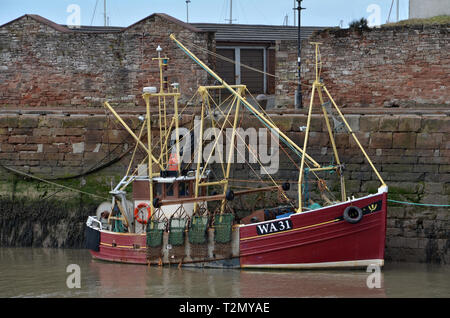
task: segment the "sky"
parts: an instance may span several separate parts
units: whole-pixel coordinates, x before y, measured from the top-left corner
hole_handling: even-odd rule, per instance
[[[295,0],[190,0],[189,9],[189,23],[228,23],[230,8],[230,1],[232,1],[233,12],[232,17],[233,23],[250,24],[283,25],[287,14],[289,25],[293,25]],[[69,18],[73,18],[74,10],[72,5],[78,6],[81,25],[104,25],[104,0],[0,0],[0,25],[4,24],[25,14],[37,14],[59,24],[71,24]],[[370,18],[378,18],[381,24],[386,23],[390,11],[392,0],[302,0],[302,6],[307,10],[302,10],[301,21],[302,26],[341,26],[346,28],[350,22],[361,17]],[[165,13],[185,22],[187,19],[186,0],[107,0],[107,14],[110,26],[128,26],[154,13]],[[408,0],[400,0],[400,6],[399,15],[401,20],[408,18]],[[392,22],[396,19],[396,4],[393,5],[391,15]]]

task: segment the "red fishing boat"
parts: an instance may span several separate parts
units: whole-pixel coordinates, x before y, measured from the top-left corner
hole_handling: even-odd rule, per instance
[[[288,269],[382,266],[384,262],[387,204],[387,187],[320,78],[320,54],[319,43],[314,43],[316,55],[316,79],[313,84],[305,132],[303,147],[299,146],[278,128],[264,111],[245,97],[245,85],[229,85],[171,35],[171,39],[191,58],[222,85],[200,86],[197,92],[201,105],[199,119],[192,130],[182,134],[178,121],[181,113],[178,108],[179,88],[177,83],[169,85],[164,73],[170,58],[160,56],[162,49],[158,46],[158,59],[161,80],[160,88],[146,87],[143,94],[147,111],[139,134],[134,133],[106,101],[105,105],[136,141],[136,146],[145,150],[147,156],[131,174],[135,150],[126,175],[111,193],[113,201],[100,205],[96,216],[89,217],[86,223],[86,241],[93,258],[107,261],[154,265],[247,268],[284,268]],[[217,176],[219,169],[213,169],[210,159],[226,127],[232,128],[229,140],[233,146],[240,136],[237,132],[240,113],[245,110],[255,117],[297,156],[299,165],[297,200],[293,200],[289,182],[277,183],[272,177],[264,186],[250,187],[237,191],[244,181],[231,179],[231,159],[222,164],[222,175]],[[342,164],[334,140],[335,127],[338,121],[348,130],[380,181],[380,186],[376,194],[347,197]],[[333,164],[326,166],[321,165],[306,153],[314,99],[317,93],[333,149]],[[251,210],[243,217],[236,214],[239,204],[245,205],[246,196],[265,193],[276,194],[276,203]],[[159,146],[155,148],[151,136],[150,98],[158,100]],[[340,185],[340,199],[329,198],[330,191],[325,180],[317,176],[325,171],[334,173]],[[217,130],[209,154],[204,158],[207,147],[203,146],[207,118]],[[315,174],[322,203],[309,197],[308,186],[312,183],[306,178],[309,173]],[[229,100],[211,107],[211,90],[228,90]],[[196,138],[197,150],[184,162],[186,152],[181,143]],[[166,101],[173,98],[173,116],[169,127]],[[233,157],[233,147],[228,147],[226,155],[228,159]],[[132,185],[132,198],[127,197],[125,189]],[[146,127],[148,135],[146,144],[141,140]],[[175,136],[171,144],[169,137],[173,132]],[[191,134],[198,128],[198,134]]]

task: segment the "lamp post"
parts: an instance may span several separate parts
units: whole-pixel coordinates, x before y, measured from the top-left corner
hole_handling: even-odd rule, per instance
[[[298,64],[298,84],[296,92],[295,101],[295,109],[299,109],[303,108],[302,103],[301,79],[301,10],[302,10],[306,9],[301,7],[301,1],[303,0],[297,0],[297,8],[293,8],[298,11]]]
[[[185,22],[189,23],[189,2],[190,4],[191,0],[186,0],[186,7],[187,21]]]

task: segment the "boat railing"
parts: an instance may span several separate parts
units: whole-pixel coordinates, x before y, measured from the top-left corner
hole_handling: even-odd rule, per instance
[[[86,225],[91,228],[96,229],[102,230],[102,223],[98,220],[96,216],[89,216],[86,222]],[[98,227],[97,225],[98,223]]]

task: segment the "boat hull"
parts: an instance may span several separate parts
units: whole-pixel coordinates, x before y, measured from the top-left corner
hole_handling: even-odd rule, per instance
[[[91,249],[90,252],[93,258],[107,261],[124,263],[139,264],[147,264],[146,255],[146,238],[145,234],[136,234],[118,233],[106,231],[100,231],[100,239],[97,251]]]
[[[386,223],[386,205],[387,193],[375,195],[310,212],[292,215],[288,218],[283,218],[272,221],[249,225],[240,228],[240,263],[242,268],[318,268],[341,267],[354,267],[367,266],[371,264],[383,265],[384,258]],[[358,223],[352,224],[343,219],[343,213],[348,206],[355,206],[361,208],[363,212],[363,217]]]
[[[186,258],[181,263],[191,266],[212,267],[224,267],[230,263],[235,268],[283,268],[287,269],[312,268],[364,267],[372,264],[382,266],[384,262],[386,223],[386,205],[387,193],[381,193],[308,212],[292,214],[288,217],[241,226],[237,228],[238,235],[234,235],[232,244],[238,244],[238,257],[233,256],[233,263],[226,259],[207,259],[185,262]],[[93,258],[107,261],[140,264],[148,264],[146,253],[146,234],[137,234],[119,233],[89,229],[100,232],[98,248],[90,248]],[[362,219],[354,224],[350,223],[343,218],[344,210],[350,206],[359,207],[362,211]],[[162,250],[168,247],[163,245]]]

